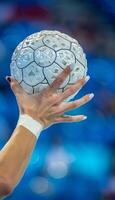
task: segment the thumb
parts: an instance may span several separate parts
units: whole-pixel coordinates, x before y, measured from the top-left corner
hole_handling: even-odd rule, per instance
[[[11,76],[6,76],[6,79],[10,85],[11,88],[13,92],[17,95],[17,94],[21,94],[23,91],[22,87],[21,87],[17,81]]]

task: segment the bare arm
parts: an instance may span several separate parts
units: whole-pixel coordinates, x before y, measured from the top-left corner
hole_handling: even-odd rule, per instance
[[[24,172],[28,162],[29,162],[30,157],[35,145],[36,141],[36,137],[27,129],[22,126],[20,126],[15,129],[13,134],[11,138],[1,151],[0,154],[0,174],[1,178],[3,175],[4,177],[9,183],[12,188],[18,183]]]
[[[91,100],[92,95],[86,95],[80,99],[67,103],[62,102],[74,93],[81,88],[81,86],[85,84],[87,80],[83,78],[74,85],[72,86],[63,93],[57,94],[56,91],[63,82],[67,76],[70,72],[69,66],[65,71],[61,73],[57,79],[52,83],[51,87],[49,87],[39,94],[35,95],[29,95],[26,93],[24,91],[12,77],[10,85],[16,97],[19,106],[20,114],[27,114],[37,121],[41,123],[43,126],[45,128],[55,123],[64,122],[75,122],[80,121],[85,119],[84,115],[72,116],[64,116],[64,112],[75,108],[80,106]],[[22,126],[17,126],[12,136],[8,142],[0,152],[0,187],[0,197],[7,195],[12,192],[15,187],[21,178],[26,168],[33,150],[36,143],[36,137],[27,129]]]

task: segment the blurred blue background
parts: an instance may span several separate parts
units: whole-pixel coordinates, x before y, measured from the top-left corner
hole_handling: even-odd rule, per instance
[[[12,53],[19,42],[20,42],[27,36],[33,33],[44,29],[59,30],[64,32],[76,38],[83,47],[88,59],[88,72],[91,77],[90,81],[83,89],[76,98],[88,92],[95,92],[95,98],[88,104],[76,110],[70,112],[70,114],[83,114],[88,115],[88,119],[84,122],[71,124],[62,124],[54,125],[44,131],[41,136],[37,144],[30,163],[26,172],[22,180],[19,185],[11,196],[6,199],[11,200],[25,200],[29,199],[34,200],[99,200],[106,199],[108,200],[115,199],[115,94],[115,32],[115,0],[37,0],[0,1],[0,2],[0,131],[0,147],[2,148],[10,136],[16,124],[18,117],[18,110],[14,96],[5,80],[5,76],[10,73],[9,67]]]

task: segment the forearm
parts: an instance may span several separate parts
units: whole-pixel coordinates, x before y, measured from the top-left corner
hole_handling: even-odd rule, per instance
[[[9,141],[8,142],[1,151],[0,154],[0,176],[3,177],[11,182],[12,188],[13,186],[14,188],[21,178],[26,168],[33,150],[36,143],[36,137],[27,129],[21,126],[20,126],[15,129],[13,134]]]

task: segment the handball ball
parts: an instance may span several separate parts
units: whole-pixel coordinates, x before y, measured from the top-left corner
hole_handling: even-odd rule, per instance
[[[25,91],[30,94],[38,93],[52,83],[55,79],[68,65],[72,64],[73,68],[69,76],[65,80],[58,90],[59,92],[63,92],[65,89],[73,84],[78,80],[86,76],[87,70],[87,62],[86,57],[81,47],[78,42],[78,41],[67,35],[63,33],[56,31],[47,31],[45,30],[40,32],[32,34],[22,41],[16,48],[13,54],[11,63],[10,67],[11,71],[11,75],[15,78]]]

